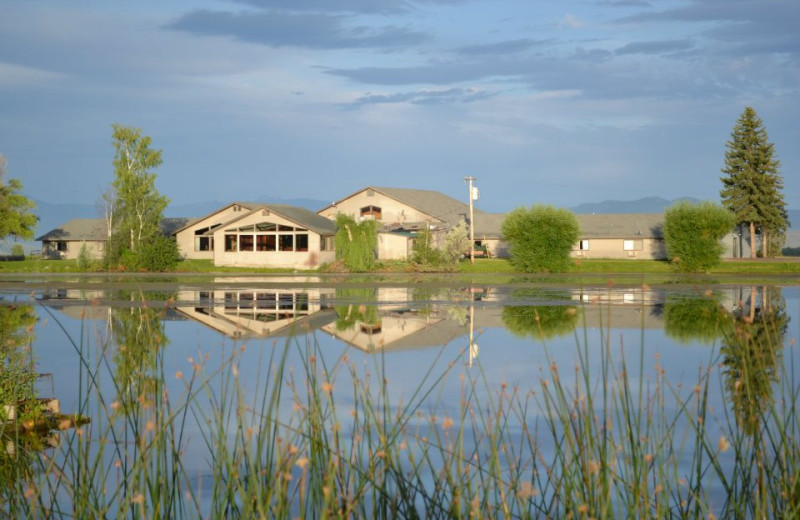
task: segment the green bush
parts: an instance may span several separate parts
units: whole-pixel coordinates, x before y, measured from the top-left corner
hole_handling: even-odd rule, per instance
[[[136,269],[142,269],[153,272],[161,272],[173,270],[177,264],[183,260],[182,256],[175,240],[162,235],[156,235],[150,240],[141,244],[138,251],[132,255],[134,259]],[[127,260],[127,255],[123,255],[123,259]],[[133,268],[135,267],[126,265],[126,267]]]
[[[83,243],[79,251],[76,264],[79,269],[84,271],[90,269],[92,261],[87,244]]]
[[[434,237],[430,230],[424,229],[417,233],[412,246],[412,261],[418,264],[426,266],[439,266],[443,260],[441,252],[436,247],[434,241]]]
[[[11,248],[11,256],[16,257],[24,257],[25,256],[24,249],[23,245],[19,244],[14,244]]]
[[[721,241],[734,227],[734,217],[729,211],[718,205],[710,202],[702,202],[695,204],[680,202],[665,210],[663,233],[668,256],[675,269],[681,272],[704,272],[719,264],[724,247]]]
[[[579,236],[579,224],[576,218],[569,210],[555,208],[548,205],[536,205],[529,208],[517,208],[508,215],[502,225],[502,233],[504,238],[510,245],[511,262],[516,268],[526,272],[565,272],[572,264],[570,253]]]

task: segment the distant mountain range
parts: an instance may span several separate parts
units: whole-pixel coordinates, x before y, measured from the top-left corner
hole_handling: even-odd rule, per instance
[[[592,203],[582,204],[569,209],[578,214],[600,214],[639,213],[663,213],[666,208],[679,201],[698,202],[698,199],[687,197],[671,200],[658,197],[648,197],[630,201],[607,200],[597,203]]]

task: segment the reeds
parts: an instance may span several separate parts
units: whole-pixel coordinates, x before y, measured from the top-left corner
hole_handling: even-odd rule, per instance
[[[605,333],[591,338],[586,330],[576,332],[575,366],[563,367],[552,361],[524,385],[490,381],[479,365],[467,370],[460,355],[443,370],[429,369],[417,387],[395,396],[384,378],[390,355],[377,353],[359,365],[345,354],[331,358],[312,333],[302,331],[284,343],[263,349],[256,380],[240,378],[245,346],[224,347],[220,366],[210,369],[206,353],[191,357],[188,371],[167,374],[164,346],[146,312],[137,325],[151,343],[119,345],[100,335],[73,341],[82,365],[80,413],[92,417],[92,423],[64,433],[56,452],[32,457],[30,470],[2,485],[0,511],[26,518],[741,518],[792,518],[800,514],[800,421],[797,414],[800,392],[792,363],[782,369],[770,399],[755,410],[756,424],[744,428],[733,406],[715,410],[709,404],[709,392],[725,391],[724,354],[716,348],[691,384],[671,384],[654,358],[652,368],[642,353],[637,361],[612,355],[617,348]],[[454,380],[460,387],[459,403],[443,402],[440,385]],[[172,377],[180,382],[178,394],[165,382]],[[134,361],[119,375],[126,355]],[[452,352],[442,347],[440,357]]]

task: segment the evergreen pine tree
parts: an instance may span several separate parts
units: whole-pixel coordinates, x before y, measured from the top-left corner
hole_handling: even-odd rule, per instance
[[[726,145],[724,175],[721,179],[723,187],[720,193],[723,205],[733,213],[737,225],[745,225],[749,228],[751,251],[751,258],[755,258],[756,248],[756,230],[760,232],[762,240],[762,255],[767,256],[780,249],[780,241],[788,227],[788,221],[783,192],[783,180],[779,173],[780,162],[774,157],[774,144],[769,142],[763,123],[753,108],[747,106],[736,124]],[[776,244],[769,244],[775,238]]]

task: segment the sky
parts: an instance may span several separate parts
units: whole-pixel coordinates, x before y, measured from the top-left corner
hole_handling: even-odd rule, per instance
[[[155,186],[175,204],[217,201],[308,198],[334,202],[368,185],[428,189],[467,200],[466,176],[474,176],[481,195],[477,208],[500,212],[539,203],[565,207],[606,200],[632,200],[651,196],[718,201],[726,140],[745,106],[752,106],[762,119],[781,162],[788,208],[800,210],[800,2],[793,0],[177,0],[102,1],[98,0],[0,0],[0,151],[8,161],[8,177],[21,179],[27,195],[47,202],[96,203],[113,180],[111,126],[116,123],[140,128],[164,154]]]

